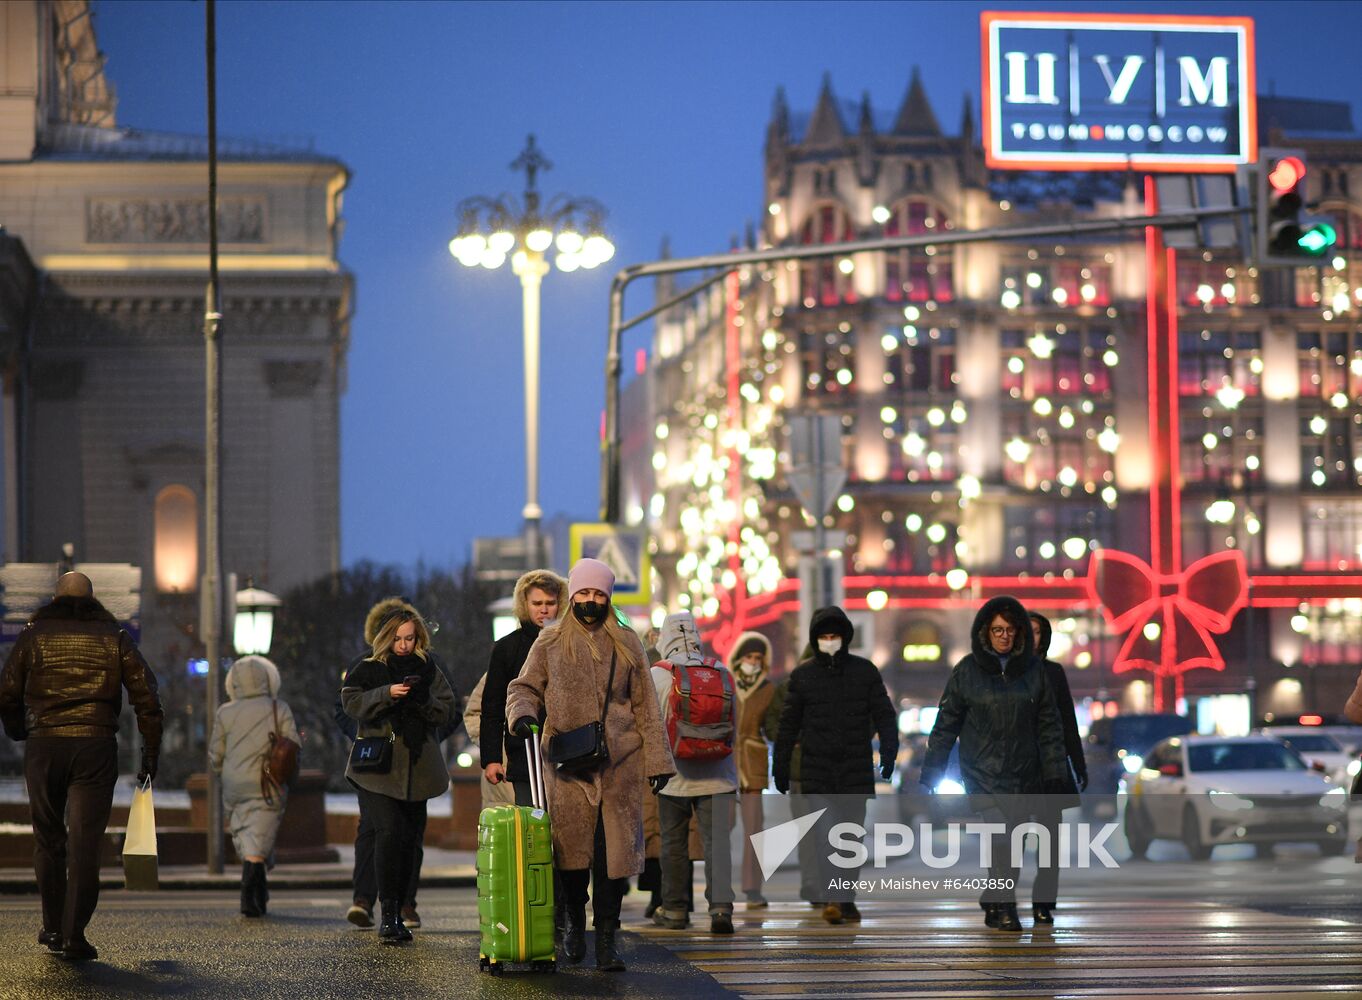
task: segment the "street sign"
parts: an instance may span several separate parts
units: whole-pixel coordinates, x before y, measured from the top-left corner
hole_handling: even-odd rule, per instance
[[[801,415],[789,418],[791,467],[785,476],[804,509],[814,518],[823,518],[848,478],[842,463],[841,432],[841,418],[834,415]]]
[[[1253,21],[1245,17],[1165,16],[1064,13],[986,12],[981,15],[983,55],[983,139],[987,164],[994,169],[1037,170],[1137,170],[1179,172],[1233,172],[1237,166],[1257,159],[1257,132]]]
[[[582,558],[593,558],[605,563],[615,575],[615,584],[612,601],[615,605],[645,605],[651,603],[651,569],[647,532],[642,528],[631,528],[605,523],[575,523],[570,526],[570,565]]]

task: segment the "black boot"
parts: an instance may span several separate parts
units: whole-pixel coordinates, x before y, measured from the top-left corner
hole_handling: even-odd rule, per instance
[[[626,967],[616,949],[616,935],[619,925],[619,920],[604,920],[596,928],[595,941],[596,967],[598,971],[619,972],[625,971]]]
[[[1021,932],[1023,928],[1015,903],[998,904],[996,912],[997,918],[996,928],[1003,931],[1014,932]]]
[[[257,918],[263,916],[263,910],[258,901],[256,891],[254,865],[249,862],[243,862],[241,878],[241,890],[240,913],[249,918]]]
[[[585,936],[585,904],[567,903],[564,908],[565,921],[563,939],[563,949],[565,958],[572,964],[581,963],[586,953]]]
[[[1050,903],[1033,903],[1033,916],[1035,924],[1046,924],[1050,925],[1054,924],[1054,918],[1053,914],[1054,904]]]
[[[981,901],[980,905],[984,909],[985,917],[985,923],[987,927],[996,929],[999,925],[999,918],[1000,904],[989,903],[985,903]]]
[[[402,921],[400,903],[395,899],[384,899],[380,901],[381,913],[381,920],[378,932],[379,938],[383,943],[395,945],[409,942],[413,940],[413,936]]]
[[[256,898],[259,911],[263,915],[267,913],[267,904],[269,897],[267,882],[267,866],[263,862],[252,863],[255,871],[254,885]]]

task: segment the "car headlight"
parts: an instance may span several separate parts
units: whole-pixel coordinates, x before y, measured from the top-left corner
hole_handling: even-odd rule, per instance
[[[1346,772],[1349,777],[1355,777],[1362,769],[1362,760],[1358,759],[1354,759],[1349,762],[1346,768]]]
[[[1320,797],[1319,804],[1324,807],[1332,809],[1341,810],[1346,809],[1347,797],[1345,790],[1341,787],[1335,787]]]
[[[1121,759],[1125,772],[1133,774],[1138,772],[1142,769],[1144,762],[1143,757],[1138,754],[1128,754]]]
[[[1208,792],[1211,804],[1218,808],[1230,811],[1243,811],[1255,808],[1252,801],[1230,792],[1212,789]]]
[[[967,791],[962,784],[952,779],[944,779],[936,785],[935,792],[938,794],[945,794],[954,795],[963,794]]]

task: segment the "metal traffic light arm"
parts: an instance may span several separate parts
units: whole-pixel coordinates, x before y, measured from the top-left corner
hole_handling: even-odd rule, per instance
[[[890,237],[831,244],[771,248],[656,261],[628,266],[616,273],[611,285],[606,366],[605,435],[602,460],[601,521],[616,524],[620,519],[620,455],[621,433],[619,417],[622,334],[627,330],[680,303],[744,265],[822,259],[871,252],[957,244],[1122,232],[1146,227],[1175,228],[1193,226],[1203,219],[1243,215],[1253,211],[1252,207],[1218,207],[1046,225],[947,232],[925,236]],[[639,278],[715,269],[720,273],[629,320],[623,318],[624,292],[629,284]]]

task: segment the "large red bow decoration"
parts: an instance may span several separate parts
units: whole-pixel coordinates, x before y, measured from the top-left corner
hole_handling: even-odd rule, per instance
[[[1244,554],[1236,549],[1201,558],[1179,574],[1157,574],[1144,560],[1123,551],[1105,549],[1094,552],[1087,573],[1087,589],[1114,632],[1129,631],[1111,668],[1117,673],[1135,669],[1151,670],[1156,676],[1175,675],[1199,666],[1222,671],[1226,665],[1211,634],[1227,633],[1236,613],[1247,604],[1247,575]]]

